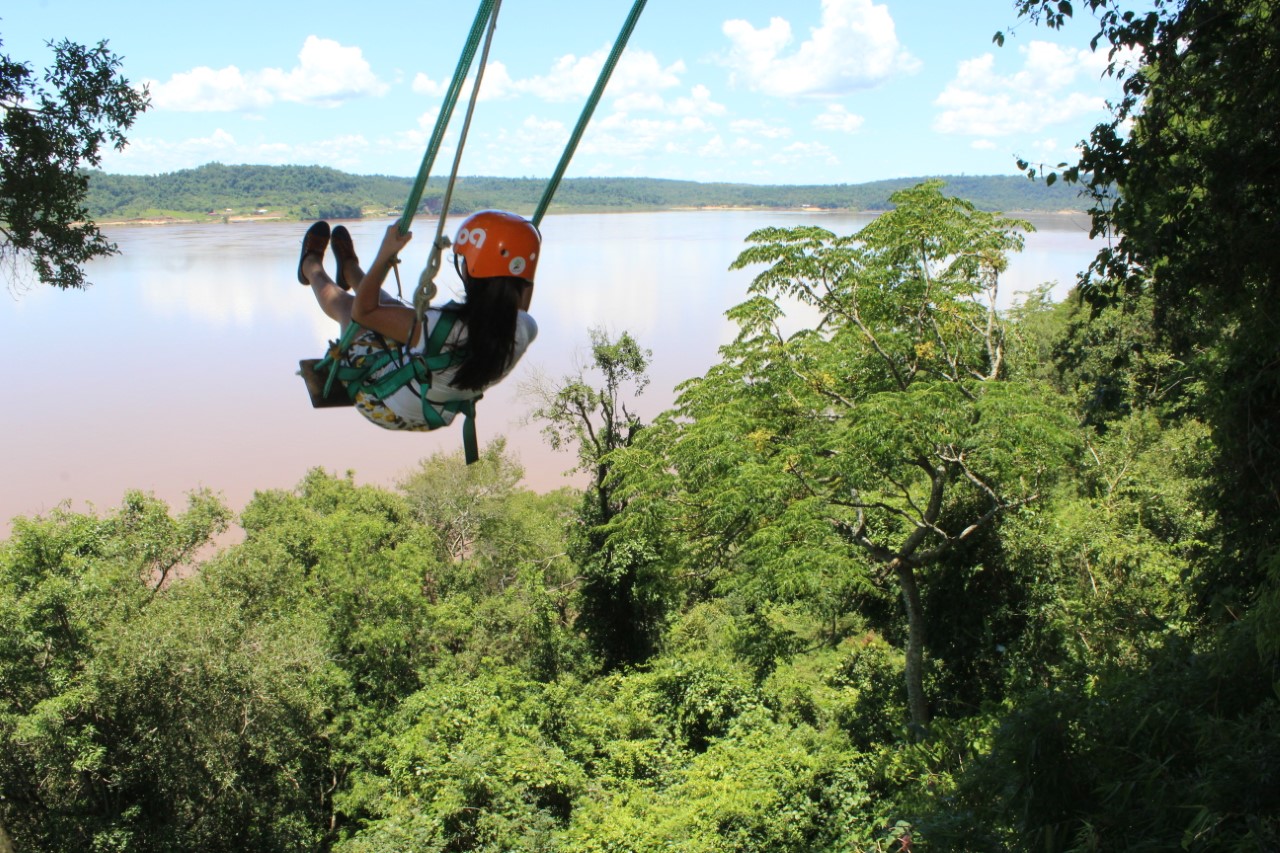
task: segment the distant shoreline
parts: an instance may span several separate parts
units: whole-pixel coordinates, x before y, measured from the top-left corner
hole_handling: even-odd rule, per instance
[[[96,223],[161,225],[173,222],[224,222],[346,220],[401,215],[413,187],[409,178],[352,175],[324,167],[234,166],[213,164],[164,175],[134,176],[90,172],[86,212]],[[941,181],[945,195],[961,198],[983,211],[1025,216],[1031,213],[1085,212],[1091,203],[1073,186],[1033,181],[1021,175],[956,175],[881,180],[862,184],[802,185],[761,185],[714,183],[644,178],[569,177],[560,183],[548,213],[654,212],[696,210],[873,213],[893,208],[893,194],[928,180]],[[544,202],[545,181],[536,178],[463,177],[458,178],[450,203],[450,211],[462,214],[481,209],[536,210]],[[431,216],[444,203],[445,181],[432,180],[423,189],[418,209]]]
[[[707,213],[768,211],[783,213],[816,214],[877,215],[886,211],[807,207],[785,208],[754,206],[715,206],[709,205],[637,209],[572,210],[553,212],[547,215],[616,215],[636,213],[675,212]],[[308,222],[316,220],[281,214],[239,215],[211,216],[204,218],[163,216],[96,220],[95,224],[100,227],[160,227],[176,225],[221,225],[272,222]],[[1078,219],[1087,225],[1089,221],[1089,213],[1076,210],[1011,210],[1000,212],[1005,216],[1030,220],[1041,219]],[[385,220],[401,214],[389,214],[359,217],[328,217],[333,221]],[[417,216],[435,220],[436,214],[421,213]]]

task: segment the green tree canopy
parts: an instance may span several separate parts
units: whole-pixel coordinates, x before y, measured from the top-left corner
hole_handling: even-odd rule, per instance
[[[1094,197],[1094,231],[1119,238],[1099,254],[1084,294],[1096,306],[1113,304],[1129,311],[1151,311],[1159,345],[1186,368],[1187,405],[1212,425],[1219,462],[1216,489],[1230,559],[1218,561],[1204,595],[1216,603],[1216,618],[1233,622],[1259,593],[1268,604],[1254,613],[1264,626],[1256,637],[1269,656],[1280,656],[1280,560],[1278,515],[1280,481],[1280,363],[1275,354],[1276,329],[1280,326],[1280,241],[1276,241],[1276,200],[1280,195],[1280,15],[1270,0],[1158,0],[1136,11],[1115,0],[1088,0],[1080,5],[1095,16],[1094,48],[1105,47],[1113,60],[1108,72],[1123,81],[1125,91],[1108,120],[1094,128],[1076,164],[1059,164],[1064,178],[1081,183]],[[1071,3],[1018,0],[1019,13],[1054,28],[1066,27],[1074,10]]]
[[[82,170],[100,165],[102,145],[109,143],[119,151],[127,144],[124,132],[150,103],[145,89],[136,91],[118,71],[121,61],[102,41],[93,49],[65,40],[53,46],[54,60],[40,82],[29,65],[0,53],[0,264],[13,286],[24,261],[30,261],[40,282],[62,288],[78,288],[87,285],[82,266],[89,259],[115,253],[118,249],[103,236],[87,210],[89,175]]]
[[[1007,253],[1021,247],[1023,223],[976,210],[971,204],[942,195],[936,181],[894,194],[896,207],[856,234],[842,238],[814,226],[757,230],[734,266],[765,265],[751,286],[752,298],[729,312],[741,331],[706,377],[686,384],[675,416],[640,437],[641,454],[632,456],[633,488],[682,509],[681,534],[707,569],[720,573],[719,588],[738,588],[755,601],[810,600],[831,620],[850,609],[859,591],[893,584],[903,598],[908,625],[907,680],[912,722],[922,728],[930,717],[924,690],[924,620],[919,574],[1017,508],[1035,501],[1073,453],[1077,442],[1066,411],[1041,383],[1009,380],[1004,369],[1004,329],[994,304]],[[788,309],[817,315],[794,334],[783,333]]]

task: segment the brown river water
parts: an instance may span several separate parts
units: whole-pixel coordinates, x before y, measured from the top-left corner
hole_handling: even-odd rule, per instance
[[[319,357],[336,331],[295,277],[302,223],[256,222],[104,228],[123,254],[89,264],[90,289],[71,293],[13,283],[0,301],[0,342],[9,365],[7,402],[0,410],[5,476],[0,495],[0,536],[7,536],[14,517],[42,515],[59,506],[104,512],[116,507],[127,489],[142,489],[179,508],[191,488],[210,487],[237,511],[260,489],[291,488],[313,467],[354,474],[357,482],[390,486],[424,457],[461,448],[460,425],[433,433],[393,433],[376,428],[350,408],[313,410],[297,370],[298,359]],[[527,416],[534,403],[518,389],[540,374],[555,381],[587,361],[588,328],[630,332],[653,353],[650,384],[638,404],[646,418],[672,404],[675,384],[706,371],[735,331],[723,312],[743,300],[753,270],[728,271],[749,233],[759,227],[813,224],[850,234],[870,220],[870,215],[799,212],[692,211],[547,217],[534,305],[540,335],[512,376],[485,395],[477,421],[482,445],[501,434],[526,468],[526,485],[541,491],[573,483],[571,453],[551,451]],[[1002,280],[1002,305],[1040,282],[1057,281],[1056,294],[1064,294],[1096,251],[1083,216],[1044,216]],[[424,264],[436,222],[422,218],[415,223],[416,239],[403,255],[404,293],[410,293]],[[348,222],[362,257],[371,258],[388,220]],[[442,298],[457,286],[451,270],[441,275]]]

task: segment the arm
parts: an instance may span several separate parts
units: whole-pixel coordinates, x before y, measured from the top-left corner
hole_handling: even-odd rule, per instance
[[[393,222],[387,229],[376,257],[356,289],[352,311],[352,320],[364,327],[403,344],[410,344],[409,335],[417,331],[416,337],[421,336],[421,330],[414,329],[416,318],[413,309],[403,305],[381,304],[380,297],[382,285],[397,255],[411,240],[412,232],[401,235],[397,224]]]

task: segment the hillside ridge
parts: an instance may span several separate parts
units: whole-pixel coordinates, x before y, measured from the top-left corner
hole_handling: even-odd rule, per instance
[[[208,220],[221,218],[336,219],[400,214],[413,182],[411,178],[377,175],[359,176],[320,166],[209,165],[159,175],[137,176],[90,172],[88,213],[99,221],[154,219]],[[764,185],[621,177],[570,177],[561,182],[550,213],[724,208],[876,211],[889,209],[891,194],[934,176],[945,182],[944,193],[968,200],[981,210],[1012,212],[1086,211],[1089,202],[1073,187],[1030,180],[1020,175],[944,175],[880,180],[857,184],[805,185]],[[531,213],[545,188],[544,178],[459,177],[452,200],[451,214],[493,207]],[[429,180],[419,211],[438,212],[443,197],[444,179]]]

